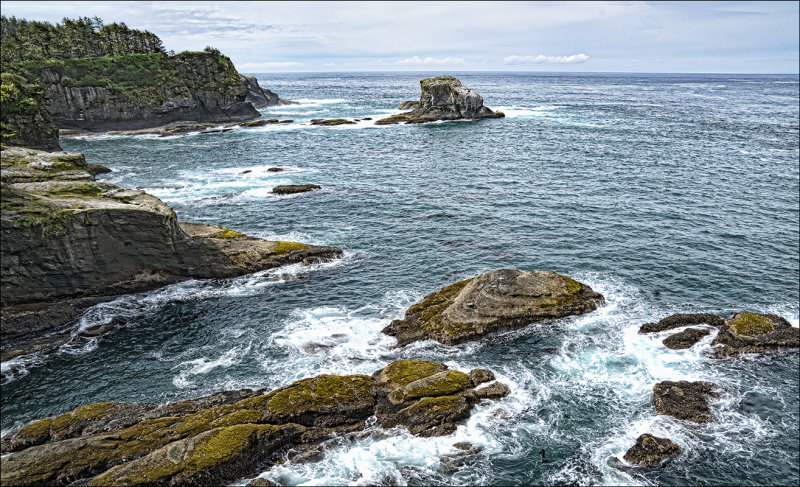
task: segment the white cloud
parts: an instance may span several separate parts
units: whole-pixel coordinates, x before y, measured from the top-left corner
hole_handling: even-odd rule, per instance
[[[467,62],[462,58],[456,57],[452,57],[438,58],[430,57],[421,58],[418,56],[415,56],[408,58],[397,61],[398,64],[414,64],[433,65],[456,64],[464,64]]]
[[[273,69],[280,68],[297,67],[305,65],[301,62],[262,62],[258,63],[247,63],[239,64],[236,66],[238,70],[245,72],[258,72],[258,70],[264,69],[268,70]]]
[[[514,55],[505,57],[503,61],[506,64],[521,64],[544,63],[555,63],[564,64],[581,63],[586,62],[590,57],[582,53],[581,53],[567,56],[546,56],[541,54],[537,56],[520,56]]]

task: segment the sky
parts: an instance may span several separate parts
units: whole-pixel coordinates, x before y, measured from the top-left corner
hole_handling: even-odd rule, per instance
[[[799,73],[800,2],[429,2],[91,2],[1,1],[2,15],[54,22],[66,17],[97,16],[108,22],[125,22],[129,27],[148,30],[159,36],[168,50],[200,50],[210,44],[230,57],[239,71],[249,73],[312,71],[525,71],[712,73]]]

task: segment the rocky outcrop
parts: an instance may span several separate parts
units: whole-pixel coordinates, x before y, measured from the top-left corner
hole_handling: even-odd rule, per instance
[[[639,332],[640,334],[660,332],[671,329],[694,325],[705,324],[716,327],[722,327],[724,323],[724,319],[717,315],[709,313],[679,313],[668,316],[656,323],[646,323],[640,326]]]
[[[669,439],[657,437],[650,434],[643,434],[637,438],[636,444],[629,449],[623,456],[624,460],[633,465],[644,467],[656,467],[662,464],[666,460],[679,455],[682,451],[680,447]]]
[[[345,125],[352,124],[356,124],[356,122],[350,120],[339,118],[334,119],[312,119],[310,122],[311,125],[332,126]]]
[[[683,381],[662,381],[653,386],[653,403],[657,414],[669,415],[679,419],[703,423],[714,421],[708,402],[709,398],[715,398],[719,396],[715,389],[715,385],[711,383],[702,381],[693,382]]]
[[[533,322],[586,313],[594,310],[604,301],[602,296],[589,287],[566,276],[547,271],[526,272],[512,269],[501,269],[488,272],[476,277],[455,283],[425,297],[423,301],[410,307],[402,320],[394,320],[382,333],[397,337],[399,347],[418,340],[433,339],[447,345],[451,345],[478,338],[495,331],[525,326]]]
[[[67,485],[77,481],[82,485],[218,485],[253,474],[287,448],[303,450],[334,435],[357,431],[366,427],[368,418],[374,416],[381,427],[401,426],[420,436],[446,435],[454,431],[457,423],[469,417],[471,408],[480,401],[468,374],[448,369],[443,363],[407,360],[394,362],[370,375],[324,375],[302,380],[267,393],[245,389],[160,406],[147,403],[98,403],[83,406],[59,416],[37,420],[7,435],[2,440],[2,451],[13,453],[0,459],[2,485]]]
[[[401,110],[408,110],[413,109],[418,107],[420,102],[418,101],[409,100],[404,102],[400,104],[397,108]]]
[[[301,185],[278,185],[273,188],[272,193],[277,194],[285,195],[286,194],[292,194],[313,191],[311,190],[317,189],[321,189],[321,186],[314,184],[305,184]]]
[[[58,140],[59,134],[58,129],[52,121],[49,113],[44,106],[44,90],[36,82],[30,82],[23,77],[8,73],[2,73],[2,110],[0,110],[0,133],[4,144],[48,151],[61,151]]]
[[[413,107],[413,102],[406,102],[400,106],[414,109],[408,112],[391,116],[374,122],[379,125],[402,123],[422,123],[440,120],[476,119],[489,118],[501,118],[505,115],[501,112],[496,112],[484,106],[482,97],[475,91],[462,85],[458,79],[450,76],[440,76],[442,77],[427,78],[420,81],[421,89],[420,99],[417,105]]]
[[[689,328],[681,332],[672,335],[663,340],[662,342],[667,348],[674,349],[686,349],[691,347],[704,337],[711,333],[709,329]]]
[[[158,53],[108,57],[37,61],[26,64],[25,72],[43,82],[46,93],[46,107],[58,128],[98,131],[117,130],[132,130],[165,125],[174,121],[221,122],[252,119],[261,115],[254,107],[272,106],[281,102],[278,96],[268,90],[261,89],[255,78],[242,76],[236,70],[229,58],[217,52],[184,52],[173,56]]]
[[[782,348],[795,348],[800,347],[800,328],[792,327],[788,321],[781,317],[771,314],[745,313],[735,314],[731,319],[727,320],[712,343],[715,348],[716,354],[721,356],[736,355],[742,353],[756,353],[774,350]]]
[[[19,148],[8,148],[0,152],[2,164],[2,274],[2,336],[5,351],[9,340],[51,329],[72,320],[86,307],[97,302],[95,298],[111,299],[116,295],[139,292],[192,278],[215,278],[230,277],[291,263],[325,260],[340,256],[340,249],[291,242],[263,241],[223,227],[197,224],[179,224],[173,211],[157,198],[138,190],[128,190],[95,179],[81,154],[62,152],[49,153]]]

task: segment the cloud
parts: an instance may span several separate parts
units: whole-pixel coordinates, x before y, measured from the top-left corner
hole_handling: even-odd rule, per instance
[[[305,64],[301,62],[261,62],[259,63],[246,63],[240,64],[236,66],[238,70],[246,72],[257,72],[262,69],[270,70],[271,69],[281,68],[296,67],[302,66]]]
[[[503,61],[506,64],[521,64],[544,63],[556,63],[563,64],[582,63],[588,61],[589,57],[583,53],[566,56],[547,56],[543,55],[533,56],[520,56],[514,55],[505,57]]]
[[[421,58],[418,56],[414,56],[409,58],[408,58],[397,61],[398,64],[417,64],[432,65],[455,64],[465,64],[466,62],[463,58],[453,57],[438,58],[430,57]]]

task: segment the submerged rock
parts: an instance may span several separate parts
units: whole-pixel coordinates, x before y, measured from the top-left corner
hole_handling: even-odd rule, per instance
[[[501,269],[488,272],[479,276],[452,284],[428,296],[408,309],[403,319],[393,321],[382,333],[397,337],[399,347],[418,340],[433,339],[447,345],[451,345],[478,338],[495,331],[525,326],[533,322],[586,313],[595,310],[603,301],[603,297],[588,286],[565,276],[547,271],[526,272],[512,269]]]
[[[656,323],[646,323],[642,325],[639,330],[640,334],[659,332],[671,329],[694,325],[705,324],[719,328],[723,326],[724,321],[720,316],[709,313],[681,313],[671,315],[663,319]]]
[[[279,194],[291,194],[311,191],[315,189],[321,189],[321,186],[314,184],[304,184],[302,185],[281,185],[273,187],[272,193]]]
[[[397,361],[372,374],[343,376],[324,375],[302,380],[267,393],[245,389],[160,406],[146,403],[99,403],[84,406],[59,416],[35,421],[3,437],[2,450],[16,452],[0,459],[2,485],[67,485],[78,481],[82,485],[219,485],[256,473],[278,453],[290,448],[300,449],[335,435],[364,429],[368,418],[375,416],[382,427],[404,426],[414,434],[428,436],[448,434],[455,430],[457,422],[469,417],[471,408],[480,400],[473,395],[469,376],[461,372],[448,370],[444,364],[426,361]]]
[[[644,467],[654,467],[658,466],[665,460],[679,455],[682,451],[680,447],[669,439],[657,437],[650,434],[643,434],[637,438],[636,444],[629,449],[623,456],[624,460],[633,465]]]
[[[800,329],[792,326],[786,319],[773,314],[745,313],[735,314],[731,319],[727,320],[712,343],[712,346],[718,345],[715,349],[716,354],[720,356],[735,355],[742,353],[757,353],[784,348],[795,348],[800,347]]]
[[[294,242],[263,241],[220,226],[179,223],[172,209],[157,198],[139,190],[128,190],[109,183],[95,180],[81,154],[62,152],[45,152],[19,148],[4,148],[0,154],[3,207],[0,220],[2,235],[2,312],[1,325],[4,359],[12,355],[6,352],[26,335],[39,336],[74,319],[87,307],[120,295],[144,291],[192,278],[226,278],[292,263],[326,260],[340,256],[341,249],[312,246]],[[52,344],[64,339],[64,334],[52,336]],[[42,343],[30,343],[38,348]]]
[[[691,347],[704,337],[711,333],[709,329],[689,328],[681,332],[672,335],[663,340],[662,342],[667,348],[674,349],[686,349]]]
[[[399,109],[414,108],[410,112],[395,115],[376,121],[377,125],[404,123],[421,123],[442,120],[477,119],[486,118],[501,118],[505,116],[502,112],[496,112],[484,106],[482,97],[475,91],[462,85],[457,78],[450,76],[440,76],[442,77],[427,78],[420,81],[421,93],[419,102],[408,101],[400,105]]]
[[[715,391],[716,386],[712,383],[701,381],[694,382],[682,381],[675,382],[671,381],[662,381],[653,386],[653,402],[655,409],[658,414],[670,415],[679,419],[703,423],[714,421],[708,402],[708,398],[715,398],[720,395]]]
[[[345,119],[338,118],[336,119],[312,119],[310,122],[311,125],[331,126],[351,124],[355,124],[357,122]]]

